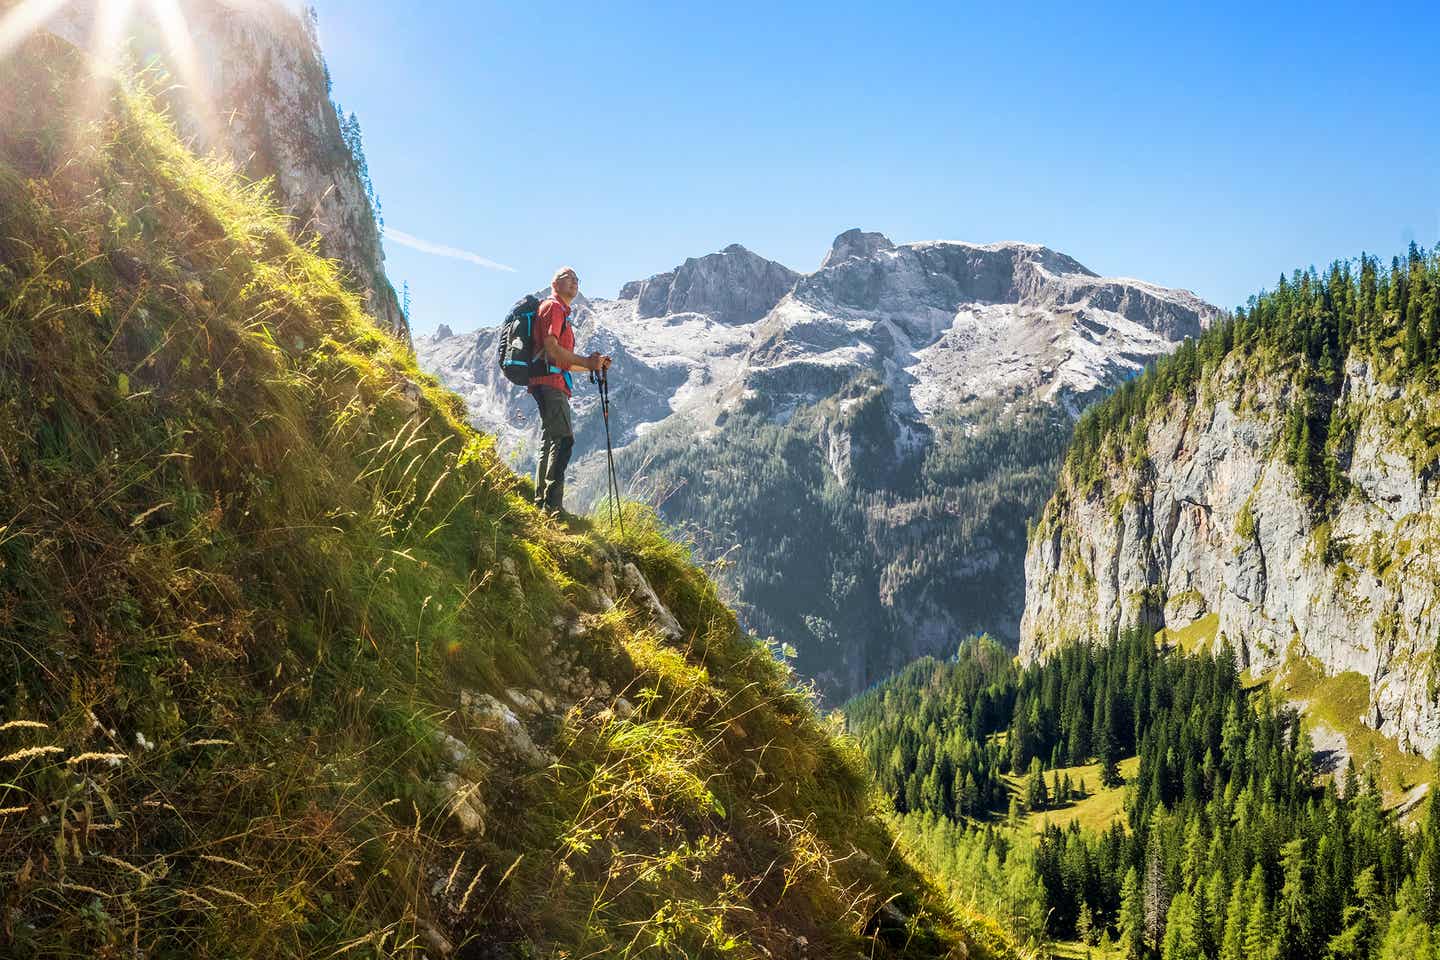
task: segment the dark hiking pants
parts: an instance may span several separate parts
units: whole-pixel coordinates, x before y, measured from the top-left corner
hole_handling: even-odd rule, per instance
[[[538,405],[542,427],[542,438],[536,476],[536,507],[558,512],[563,506],[565,475],[574,445],[569,398],[562,390],[542,385],[532,391]]]

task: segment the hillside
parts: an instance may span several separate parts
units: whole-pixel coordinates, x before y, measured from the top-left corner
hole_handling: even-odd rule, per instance
[[[462,424],[463,403],[418,372],[408,347],[369,318],[333,263],[297,241],[265,188],[186,150],[147,92],[91,79],[74,47],[41,33],[0,62],[0,650],[0,952],[12,957],[976,957],[1012,955],[1008,939],[984,918],[948,905],[894,841],[859,753],[821,719],[773,652],[742,632],[705,573],[639,509],[616,531],[557,527],[526,506],[526,492],[487,436]]]
[[[1440,255],[1413,248],[1387,266],[1370,257],[1294,275],[1081,418],[1056,492],[1030,538],[1021,656],[1043,658],[1068,641],[1104,639],[1133,624],[1167,628],[1193,649],[1231,643],[1254,676],[1283,677],[1313,665],[1331,676],[1355,678],[1369,687],[1353,715],[1415,753],[1430,754],[1440,743],[1440,707],[1434,650],[1440,632],[1435,473],[1440,446],[1440,406],[1434,386],[1440,366]]]
[[[184,37],[176,37],[171,14],[162,3],[117,4],[114,0],[66,0],[47,21],[48,30],[97,56],[105,69],[127,59],[155,70],[155,90],[185,143],[198,153],[217,153],[232,162],[251,180],[269,180],[276,203],[291,217],[291,229],[318,243],[321,254],[344,264],[344,283],[361,296],[365,310],[391,330],[406,331],[408,323],[386,271],[381,236],[383,220],[366,165],[357,118],[341,116],[331,98],[331,79],[317,38],[314,14],[284,0],[187,0],[180,14]],[[107,37],[103,23],[124,24]]]
[[[798,668],[827,694],[844,697],[919,655],[950,647],[958,637],[980,629],[1015,642],[1022,610],[1024,526],[1051,492],[1075,412],[1203,328],[1219,313],[1190,294],[1132,280],[1102,278],[1064,254],[1030,243],[895,242],[853,229],[837,237],[819,270],[802,275],[736,244],[622,289],[617,299],[585,301],[576,321],[581,343],[616,355],[613,393],[621,475],[632,494],[658,504],[665,517],[692,530],[703,556],[733,560],[720,573],[748,626],[789,639],[799,651]],[[496,431],[522,464],[532,462],[535,416],[530,399],[495,376],[493,331],[419,340],[420,363],[465,397],[475,423]],[[602,435],[593,390],[581,388],[577,404],[578,493],[603,496]]]

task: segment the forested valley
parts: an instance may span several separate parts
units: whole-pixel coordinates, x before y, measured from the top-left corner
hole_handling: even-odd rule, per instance
[[[1440,918],[1440,807],[1432,806],[1423,826],[1410,830],[1386,809],[1373,757],[1325,773],[1294,708],[1272,699],[1267,685],[1246,683],[1230,648],[1190,655],[1158,645],[1150,633],[1136,630],[1105,647],[1070,645],[1045,662],[1021,668],[998,644],[984,638],[967,641],[951,661],[922,660],[849,703],[845,714],[911,842],[939,867],[954,891],[1006,917],[1031,941],[1075,940],[1105,956],[1170,960],[1345,958],[1430,956],[1433,926]],[[1113,790],[1122,799],[1112,823],[1085,825],[1064,815],[1087,799]],[[1093,782],[1073,778],[1070,769],[1088,763],[1098,768]]]

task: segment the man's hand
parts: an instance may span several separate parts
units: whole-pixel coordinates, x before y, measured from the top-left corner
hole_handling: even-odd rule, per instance
[[[591,371],[600,372],[606,371],[612,362],[612,358],[595,351],[587,359],[587,366]]]

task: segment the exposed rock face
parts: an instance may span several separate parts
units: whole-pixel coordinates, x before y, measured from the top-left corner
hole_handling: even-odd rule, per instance
[[[877,232],[864,232],[856,227],[837,236],[821,265],[822,270],[834,264],[853,257],[872,260],[878,253],[894,250],[894,244],[882,234]]]
[[[690,313],[707,315],[718,322],[730,325],[751,323],[765,315],[794,285],[798,274],[779,264],[755,255],[736,243],[719,252],[697,259],[691,258],[674,271],[624,285],[619,299],[637,301],[638,317],[650,318]]]
[[[1200,633],[1230,640],[1252,672],[1265,672],[1292,656],[1315,657],[1329,673],[1356,671],[1368,679],[1372,694],[1365,721],[1413,749],[1429,752],[1440,742],[1433,653],[1440,634],[1440,553],[1436,552],[1439,512],[1432,468],[1416,471],[1401,439],[1401,426],[1421,408],[1435,405],[1434,395],[1381,383],[1365,360],[1349,361],[1337,416],[1355,424],[1354,445],[1340,460],[1350,491],[1322,525],[1312,516],[1283,457],[1281,435],[1292,390],[1286,378],[1247,376],[1234,356],[1205,385],[1195,407],[1174,406],[1148,427],[1145,468],[1113,468],[1095,489],[1081,490],[1066,476],[1028,546],[1021,654],[1030,661],[1066,641],[1097,641],[1134,622],[1176,628],[1210,617]]]
[[[395,331],[409,335],[396,294],[386,275],[380,233],[368,196],[342,138],[328,88],[328,76],[310,19],[277,0],[189,0],[182,7],[194,56],[176,55],[151,4],[135,4],[124,30],[140,63],[157,56],[183,86],[167,98],[183,136],[195,142],[198,152],[213,152],[229,157],[252,179],[272,178],[278,200],[294,217],[297,231],[319,235],[323,254],[346,265],[355,289],[365,296],[369,312]],[[54,33],[86,49],[92,49],[105,0],[74,0],[47,25]]]
[[[1102,279],[1071,258],[1041,246],[1013,243],[982,245],[937,241],[894,246],[882,236],[851,231],[838,238],[821,271],[803,278],[766,321],[750,365],[753,371],[769,371],[768,385],[777,386],[776,370],[796,375],[804,393],[807,367],[880,368],[901,385],[920,419],[970,399],[1040,396],[1075,410],[1208,326],[1218,311],[1191,294],[1130,280]]]

